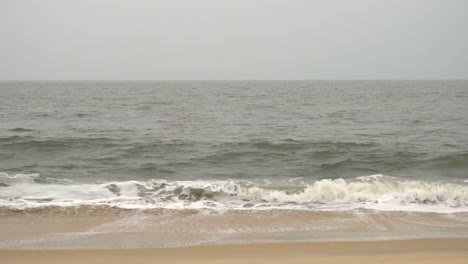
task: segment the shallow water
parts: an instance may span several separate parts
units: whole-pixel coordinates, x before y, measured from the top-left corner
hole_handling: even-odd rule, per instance
[[[334,211],[271,210],[265,211],[242,211],[176,210],[161,209],[133,210],[105,207],[90,207],[82,206],[72,208],[54,207],[23,210],[13,210],[4,208],[0,210],[0,248],[40,249],[63,248],[137,248],[174,247],[200,245],[258,243],[313,241],[364,241],[468,236],[468,213],[443,214],[420,212],[386,212],[370,210]]]

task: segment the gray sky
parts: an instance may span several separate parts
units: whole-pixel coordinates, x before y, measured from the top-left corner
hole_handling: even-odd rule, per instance
[[[65,79],[82,80],[140,79],[144,80],[201,79],[468,79],[468,0],[243,0],[127,0],[55,0],[0,0],[0,80],[36,80]]]

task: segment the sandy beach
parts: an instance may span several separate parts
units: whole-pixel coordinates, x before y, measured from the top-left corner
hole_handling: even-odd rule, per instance
[[[449,238],[445,239],[430,239],[360,242],[327,242],[256,244],[186,247],[158,249],[73,250],[0,250],[0,262],[4,264],[17,263],[34,263],[38,264],[45,263],[49,264],[60,263],[271,263],[359,263],[467,263],[468,257],[468,238]]]

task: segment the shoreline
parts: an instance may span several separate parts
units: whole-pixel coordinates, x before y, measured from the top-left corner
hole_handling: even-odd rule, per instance
[[[80,208],[72,211],[58,212],[54,209],[45,211],[23,212],[0,211],[0,249],[52,250],[57,249],[91,249],[162,248],[192,246],[228,245],[254,243],[258,244],[273,243],[342,242],[390,241],[394,240],[468,237],[468,213],[448,214],[393,212],[380,212],[364,210],[345,212],[272,211],[258,212],[238,212],[210,213],[194,210],[174,211],[162,210],[152,211],[86,210],[91,208]]]
[[[33,263],[39,264],[72,263],[268,263],[272,264],[279,263],[339,263],[343,262],[354,263],[374,263],[378,262],[391,263],[465,263],[468,258],[468,238],[432,238],[430,239],[394,240],[378,241],[336,242],[267,243],[257,244],[199,246],[168,248],[142,249],[97,249],[83,250],[79,249],[49,250],[0,250],[0,259],[3,264],[16,263],[20,264]]]

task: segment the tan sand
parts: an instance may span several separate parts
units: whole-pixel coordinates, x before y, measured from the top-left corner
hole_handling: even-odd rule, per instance
[[[267,263],[271,264],[280,263],[358,263],[362,264],[371,263],[468,263],[468,238],[454,238],[450,239],[427,239],[392,241],[364,242],[322,242],[300,243],[254,244],[188,247],[157,249],[72,250],[0,250],[0,264],[18,263],[52,264],[59,263],[85,263],[89,264],[98,263],[198,263]]]

